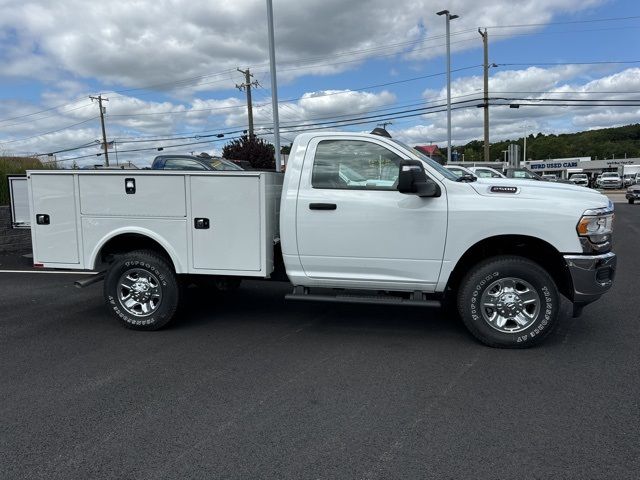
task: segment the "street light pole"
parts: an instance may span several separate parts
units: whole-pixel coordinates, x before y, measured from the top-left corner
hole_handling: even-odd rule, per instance
[[[272,0],[266,0],[267,8],[268,33],[271,81],[272,99],[273,125],[276,171],[281,172],[280,134],[279,129],[278,100],[276,71],[275,50],[274,30],[273,13]]]
[[[445,15],[446,23],[446,46],[447,68],[447,163],[451,163],[451,88],[451,73],[450,50],[450,21],[460,17],[457,15],[453,15],[446,9],[436,13],[440,16]]]

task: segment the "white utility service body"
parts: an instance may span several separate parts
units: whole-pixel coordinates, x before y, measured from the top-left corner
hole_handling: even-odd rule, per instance
[[[378,135],[343,133],[306,133],[295,138],[285,175],[271,172],[85,171],[28,171],[34,263],[47,268],[106,270],[105,300],[127,327],[149,329],[159,328],[169,321],[175,309],[160,312],[179,298],[165,278],[270,278],[281,253],[288,278],[295,288],[291,298],[306,300],[334,300],[435,305],[447,294],[456,298],[460,315],[475,336],[492,346],[529,346],[550,331],[558,309],[557,292],[572,300],[577,311],[609,290],[615,273],[615,256],[611,251],[612,203],[596,191],[572,185],[501,178],[484,178],[462,182],[441,166],[400,142]],[[351,290],[374,293],[360,296],[340,294]],[[313,292],[318,288],[335,290],[333,294]]]
[[[213,173],[141,170],[135,171],[106,170],[102,171],[59,170],[29,172],[32,219],[32,237],[34,264],[49,268],[97,270],[101,265],[100,251],[109,241],[128,233],[148,237],[164,248],[178,274],[227,275],[254,277],[268,277],[274,266],[274,242],[278,237],[278,215],[282,175],[266,172]],[[210,221],[208,228],[196,228],[194,223],[198,218]],[[49,224],[38,223],[38,213],[49,215]],[[131,182],[136,191],[126,192],[126,182]],[[58,227],[50,228],[54,219]]]

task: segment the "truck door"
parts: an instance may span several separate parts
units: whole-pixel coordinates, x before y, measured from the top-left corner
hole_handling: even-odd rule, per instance
[[[328,285],[360,286],[370,283],[373,288],[397,286],[404,289],[409,285],[425,290],[435,288],[443,259],[447,222],[446,191],[438,198],[425,198],[398,193],[396,184],[402,151],[382,142],[344,137],[339,139],[312,139],[306,154],[297,198],[297,240],[299,257],[306,275]]]

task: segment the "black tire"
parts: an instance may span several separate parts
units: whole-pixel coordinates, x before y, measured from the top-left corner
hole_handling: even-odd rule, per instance
[[[465,325],[472,334],[485,345],[502,348],[527,348],[540,343],[556,326],[559,308],[559,295],[554,281],[544,269],[534,262],[522,257],[514,256],[497,256],[482,262],[475,266],[462,281],[458,294],[458,310]]]
[[[634,200],[636,199],[628,199],[628,203],[630,204],[634,204]]]
[[[175,272],[169,262],[155,252],[146,250],[139,250],[117,257],[108,270],[104,282],[104,296],[106,304],[110,311],[125,327],[137,330],[157,330],[167,325],[172,319],[177,309],[181,295],[180,286]],[[131,304],[127,306],[124,301],[128,298]]]

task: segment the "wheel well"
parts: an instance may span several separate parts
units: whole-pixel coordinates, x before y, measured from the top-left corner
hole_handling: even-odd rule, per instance
[[[467,272],[476,264],[488,258],[499,255],[516,255],[526,258],[535,262],[545,269],[553,279],[562,295],[568,298],[572,298],[573,287],[571,278],[562,254],[550,244],[538,238],[519,235],[504,235],[487,238],[470,247],[460,259],[449,277],[446,292],[457,291],[459,285]]]
[[[175,264],[166,250],[161,244],[149,237],[141,234],[131,233],[126,233],[115,236],[106,242],[102,247],[96,259],[96,269],[99,269],[99,265],[106,265],[112,262],[114,256],[137,250],[151,250],[164,258],[172,266],[175,272]]]

